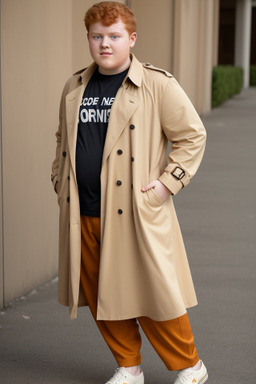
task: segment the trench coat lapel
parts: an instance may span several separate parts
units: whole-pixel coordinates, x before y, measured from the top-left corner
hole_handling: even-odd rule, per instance
[[[122,87],[117,95],[116,99],[111,109],[110,119],[109,121],[106,139],[103,154],[102,165],[107,159],[114,146],[121,134],[131,117],[139,106],[139,101],[136,96],[132,94],[127,90]],[[118,116],[118,121],[116,120],[116,116]]]
[[[132,92],[132,88],[128,85],[130,80],[137,88],[141,86],[142,71],[142,67],[141,63],[137,60],[133,54],[131,54],[131,65],[130,69],[128,73],[128,77],[119,90],[116,96],[115,102],[113,104],[111,111],[106,138],[103,155],[102,162],[102,167],[107,159],[111,152],[114,146],[121,134],[131,117],[139,106],[139,101],[136,95],[136,92]],[[117,120],[116,116],[118,116],[118,120]]]

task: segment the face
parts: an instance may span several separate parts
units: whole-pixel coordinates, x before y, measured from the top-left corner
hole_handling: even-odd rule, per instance
[[[99,72],[103,74],[110,75],[119,73],[127,69],[130,64],[130,50],[135,44],[137,36],[135,32],[130,35],[125,28],[125,24],[120,20],[119,21],[109,26],[105,26],[100,22],[92,24],[87,35],[89,43],[90,52],[93,59],[99,67]]]

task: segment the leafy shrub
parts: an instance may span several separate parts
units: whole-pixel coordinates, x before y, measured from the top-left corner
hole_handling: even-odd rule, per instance
[[[242,68],[233,66],[218,66],[213,68],[212,79],[212,107],[216,107],[234,95],[240,93],[243,83],[243,72]]]

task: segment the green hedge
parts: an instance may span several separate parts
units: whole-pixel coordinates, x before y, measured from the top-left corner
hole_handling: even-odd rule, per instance
[[[234,95],[240,92],[243,84],[243,72],[242,68],[238,67],[230,66],[218,66],[213,68],[212,79],[212,107],[216,107]]]
[[[256,64],[255,66],[251,66],[250,69],[250,86],[256,86]]]

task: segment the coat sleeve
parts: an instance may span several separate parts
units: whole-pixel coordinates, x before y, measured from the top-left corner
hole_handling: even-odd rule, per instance
[[[164,93],[161,108],[161,122],[163,131],[167,138],[172,144],[172,149],[168,156],[168,164],[163,173],[158,179],[175,195],[182,188],[188,185],[198,168],[202,159],[205,147],[206,133],[204,126],[200,118],[188,97],[175,79],[170,78]]]

